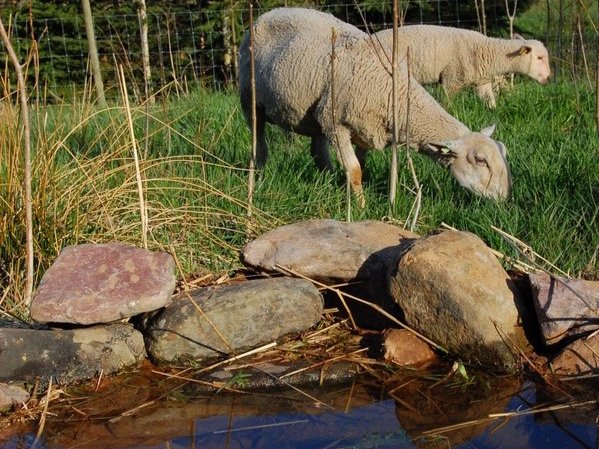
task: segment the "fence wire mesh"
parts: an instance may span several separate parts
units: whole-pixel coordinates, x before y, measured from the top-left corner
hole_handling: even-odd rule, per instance
[[[192,82],[218,89],[235,86],[236,77],[237,45],[248,24],[248,10],[245,6],[222,9],[191,9],[148,14],[147,18],[150,61],[152,77],[150,88],[152,92],[187,89]],[[38,19],[27,14],[18,14],[9,18],[13,43],[22,60],[31,54],[35,38],[37,65],[30,64],[28,75],[38,89],[48,90],[51,96],[63,98],[89,85],[90,74],[85,27],[82,16],[74,15],[63,17]],[[540,14],[545,23],[536,27],[542,30],[542,35],[530,36],[543,40],[549,49],[555,77],[592,78],[590,73],[596,68],[597,24],[596,12],[585,7],[582,0],[561,0],[557,2],[548,0]],[[135,14],[107,14],[94,14],[94,23],[103,76],[108,95],[118,95],[116,68],[122,64],[127,70],[132,94],[141,99],[144,90],[139,16]],[[507,36],[506,6],[513,7],[513,0],[419,0],[411,3],[405,14],[405,23],[427,23],[473,29],[497,36]],[[392,26],[391,6],[381,8],[381,2],[376,2],[376,13],[372,13],[374,2],[328,4],[319,8],[334,13],[338,18],[373,32]],[[7,62],[4,48],[0,46],[0,51]],[[10,92],[10,86],[4,86],[4,93]],[[5,71],[9,72],[9,66],[5,63]],[[257,14],[266,12],[258,9]]]

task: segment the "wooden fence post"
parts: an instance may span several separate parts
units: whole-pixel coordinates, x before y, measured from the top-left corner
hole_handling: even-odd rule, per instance
[[[82,4],[85,24],[89,50],[89,54],[98,101],[99,106],[103,108],[107,107],[106,103],[99,59],[97,49],[94,29],[90,3],[89,0],[82,0]]]

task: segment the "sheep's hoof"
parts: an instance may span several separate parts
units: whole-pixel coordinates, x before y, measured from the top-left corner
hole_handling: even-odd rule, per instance
[[[366,204],[365,196],[363,192],[364,191],[359,190],[361,191],[356,192],[355,195],[358,206],[362,209],[365,208]]]

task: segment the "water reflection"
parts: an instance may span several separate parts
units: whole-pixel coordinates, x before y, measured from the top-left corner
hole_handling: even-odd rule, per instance
[[[43,439],[37,447],[50,449],[59,448],[162,448],[240,449],[245,448],[449,448],[543,448],[598,448],[596,389],[589,389],[577,398],[568,398],[565,402],[572,407],[531,413],[537,407],[554,407],[564,392],[552,394],[530,382],[522,383],[512,378],[479,380],[475,382],[442,382],[410,375],[396,379],[393,387],[361,382],[337,387],[250,394],[205,393],[188,385],[178,388],[164,382],[156,391],[155,378],[138,376],[112,390],[66,400],[50,409],[56,416],[48,418]],[[10,437],[1,447],[11,449],[31,447],[32,433]],[[507,412],[519,412],[518,416],[506,416]],[[591,402],[585,406],[575,405],[582,401]]]

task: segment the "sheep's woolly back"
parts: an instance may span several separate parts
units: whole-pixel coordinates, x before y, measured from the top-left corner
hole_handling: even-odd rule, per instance
[[[542,55],[547,59],[547,50],[541,42],[534,40],[490,38],[476,31],[432,25],[409,25],[398,28],[398,54],[403,58],[410,49],[410,67],[412,75],[423,84],[441,82],[448,87],[457,89],[462,85],[480,85],[492,82],[495,76],[510,73],[521,73],[535,77],[531,72],[531,55],[522,55],[518,54],[523,45],[533,48],[532,55]],[[375,36],[390,54],[392,46],[392,28],[375,34]]]
[[[308,136],[320,134],[331,136],[337,127],[346,127],[357,145],[363,148],[382,148],[390,142],[392,117],[391,88],[392,82],[387,60],[378,44],[367,34],[329,14],[303,8],[279,8],[262,15],[255,23],[254,46],[256,77],[257,107],[264,110],[268,121]],[[409,103],[410,143],[416,145],[426,141],[455,139],[468,133],[468,128],[446,112],[413,78],[410,83]],[[242,105],[246,116],[250,99],[248,46],[250,38],[247,34],[240,48],[240,85]],[[405,65],[399,77],[399,129],[405,130],[408,105],[408,80]],[[335,74],[331,77],[332,36],[335,29]],[[406,136],[400,131],[400,137]]]

